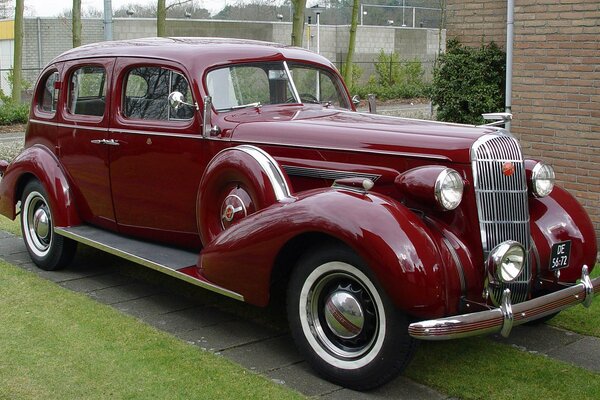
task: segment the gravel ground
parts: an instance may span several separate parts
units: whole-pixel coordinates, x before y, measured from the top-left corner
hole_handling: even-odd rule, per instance
[[[6,142],[0,141],[0,160],[10,161],[14,158],[20,153],[23,148],[23,144],[22,139],[18,141],[12,141]]]

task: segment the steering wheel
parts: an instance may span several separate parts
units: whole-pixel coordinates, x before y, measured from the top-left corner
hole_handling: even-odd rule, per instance
[[[303,102],[313,103],[316,104],[320,104],[320,101],[313,95],[309,93],[299,93],[300,100]],[[286,100],[286,103],[293,103],[297,100],[293,97],[291,97]]]

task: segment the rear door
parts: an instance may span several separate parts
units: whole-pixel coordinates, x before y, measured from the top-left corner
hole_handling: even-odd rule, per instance
[[[109,163],[109,152],[111,145],[108,136],[108,125],[110,116],[111,81],[115,58],[98,58],[67,62],[64,67],[62,87],[66,92],[63,97],[64,105],[61,109],[58,124],[58,151],[60,160],[72,182],[77,206],[83,220],[94,225],[115,230],[116,224],[110,188]]]

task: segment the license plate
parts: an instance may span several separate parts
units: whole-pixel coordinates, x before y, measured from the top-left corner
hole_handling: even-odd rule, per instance
[[[564,268],[568,267],[569,263],[571,246],[571,241],[562,242],[553,244],[551,253],[549,269],[551,271],[555,271]]]

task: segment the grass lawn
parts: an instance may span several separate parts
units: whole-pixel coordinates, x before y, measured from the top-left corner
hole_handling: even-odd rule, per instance
[[[463,399],[476,399],[501,400],[508,399],[547,400],[600,399],[600,375],[544,356],[523,352],[508,346],[493,342],[485,338],[471,338],[460,340],[441,342],[423,342],[405,375],[421,383],[431,386],[452,397]]]
[[[562,312],[559,315],[548,322],[551,325],[570,330],[582,334],[591,336],[600,337],[600,296],[596,296],[591,306],[587,309],[581,306],[577,306]],[[592,278],[600,276],[600,265],[598,263],[590,275]]]
[[[2,215],[0,215],[0,230],[2,231],[6,231],[19,236],[21,235],[20,222],[20,217],[17,217],[13,222],[9,219]]]
[[[11,265],[0,261],[0,398],[14,399],[29,398],[75,399],[112,398],[144,399],[153,398],[185,399],[200,398],[223,398],[290,399],[302,396],[261,376],[253,374],[225,359],[198,349],[106,306],[98,303],[81,294],[72,292]]]

